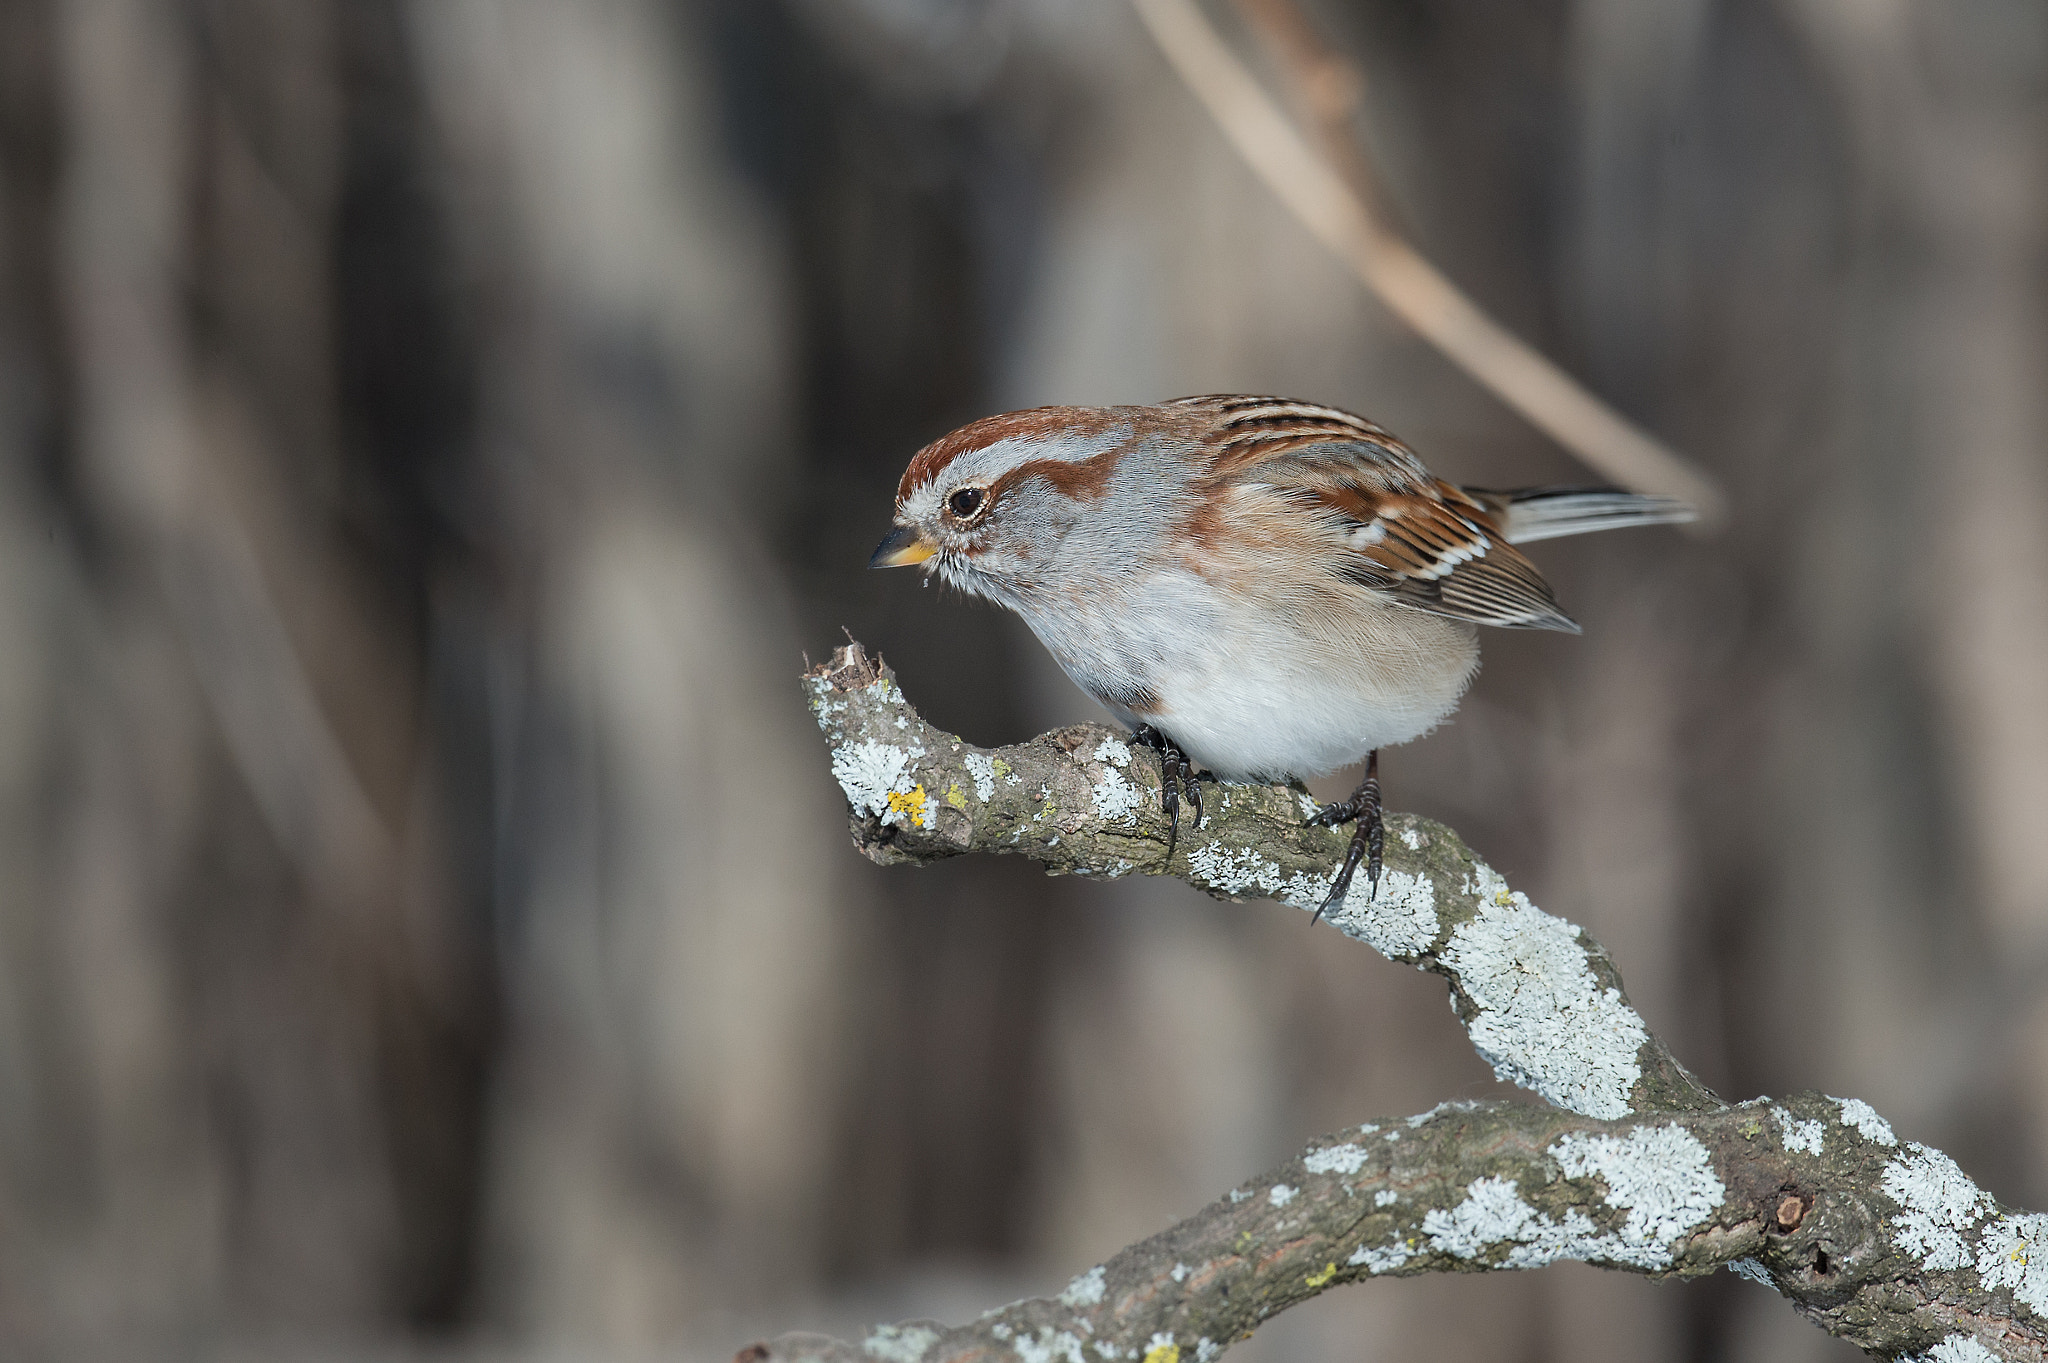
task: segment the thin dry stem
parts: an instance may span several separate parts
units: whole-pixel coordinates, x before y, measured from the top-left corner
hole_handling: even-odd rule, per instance
[[[1725,521],[1727,500],[1717,484],[1689,461],[1632,423],[1491,318],[1370,209],[1366,163],[1355,147],[1338,161],[1360,182],[1353,184],[1307,142],[1192,0],[1131,0],[1143,21],[1180,77],[1259,177],[1318,240],[1340,257],[1395,314],[1460,368],[1595,470],[1626,488],[1678,497],[1697,509],[1705,526]],[[1337,107],[1346,96],[1329,90],[1331,65],[1325,59],[1295,72],[1317,109]],[[1284,59],[1300,62],[1306,25],[1293,22],[1278,45]]]

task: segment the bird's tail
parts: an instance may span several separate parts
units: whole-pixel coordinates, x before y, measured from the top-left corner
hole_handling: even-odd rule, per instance
[[[1603,488],[1529,488],[1504,491],[1464,490],[1501,519],[1506,540],[1514,544],[1610,529],[1647,525],[1691,522],[1697,518],[1696,510],[1675,498]]]

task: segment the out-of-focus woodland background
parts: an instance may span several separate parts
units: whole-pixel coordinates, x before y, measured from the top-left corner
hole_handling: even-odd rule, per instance
[[[973,1312],[1064,1279],[1335,1126],[1495,1090],[1429,980],[1271,905],[1217,905],[1176,884],[1069,884],[993,859],[885,873],[855,856],[795,674],[850,629],[886,654],[934,721],[989,744],[1095,714],[1011,618],[863,566],[910,452],[960,422],[1004,407],[1266,390],[1353,406],[1401,432],[1446,476],[1493,486],[1590,478],[1395,323],[1257,184],[1116,0],[0,0],[0,1353],[9,1358],[721,1358],[760,1332]],[[1317,21],[1366,74],[1365,122],[1395,216],[1476,299],[1728,485],[1734,522],[1717,540],[1635,531],[1538,548],[1584,638],[1492,633],[1486,671],[1453,725],[1385,760],[1391,803],[1446,818],[1539,902],[1607,942],[1651,1025],[1724,1094],[1816,1088],[1865,1098],[2018,1205],[2048,1204],[2048,7],[2030,0],[1324,0]],[[1358,1286],[1269,1325],[1246,1359],[1783,1360],[1850,1356],[1751,1283],[1666,1284],[1567,1266],[1531,1274]]]

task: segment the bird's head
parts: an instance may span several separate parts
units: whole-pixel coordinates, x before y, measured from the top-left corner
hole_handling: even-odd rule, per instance
[[[1136,435],[1130,410],[1058,407],[1008,413],[976,421],[923,448],[911,461],[899,485],[894,529],[870,559],[870,567],[921,566],[950,584],[1014,607],[1022,606],[1047,582],[1053,559],[1078,521],[1110,494],[1124,456]]]

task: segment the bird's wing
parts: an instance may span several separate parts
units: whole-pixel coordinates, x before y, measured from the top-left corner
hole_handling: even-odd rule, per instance
[[[1324,531],[1316,540],[1328,549],[1330,571],[1408,608],[1490,625],[1578,632],[1536,567],[1504,538],[1499,512],[1431,474],[1401,441],[1367,420],[1336,409],[1269,398],[1213,397],[1182,401],[1189,417],[1199,414],[1215,486],[1263,487],[1295,506]]]

